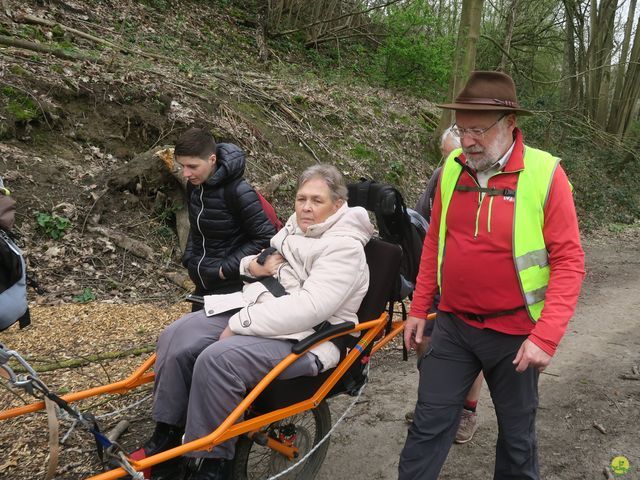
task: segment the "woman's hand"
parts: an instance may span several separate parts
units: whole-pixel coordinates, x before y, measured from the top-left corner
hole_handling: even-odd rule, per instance
[[[235,335],[235,333],[231,330],[229,326],[227,326],[220,335],[219,340],[224,340],[222,339],[227,338]]]
[[[276,274],[280,265],[286,261],[283,256],[278,253],[273,253],[266,258],[264,265],[260,265],[257,261],[257,258],[251,261],[249,265],[249,271],[253,277],[257,277],[272,276]]]

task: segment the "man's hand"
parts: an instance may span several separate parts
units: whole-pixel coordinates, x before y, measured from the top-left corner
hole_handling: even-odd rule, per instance
[[[427,320],[421,318],[409,316],[405,323],[404,332],[404,341],[408,349],[414,349],[417,351],[423,350],[422,346],[424,342],[428,340],[428,337],[424,337],[423,334]]]
[[[254,277],[258,277],[271,276],[276,274],[280,265],[286,261],[283,256],[278,253],[273,253],[266,258],[264,265],[260,265],[257,261],[257,258],[251,261],[249,265],[249,271]]]
[[[229,326],[227,326],[221,334],[219,338],[219,340],[224,340],[222,339],[227,338],[235,335],[235,333],[231,330]]]
[[[547,367],[551,360],[551,356],[549,355],[534,343],[527,338],[522,344],[517,353],[515,358],[512,363],[516,366],[516,371],[520,373],[524,372],[528,367],[537,368],[540,373]]]

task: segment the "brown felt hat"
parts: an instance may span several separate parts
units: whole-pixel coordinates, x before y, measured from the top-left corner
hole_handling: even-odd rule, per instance
[[[486,111],[502,111],[516,113],[520,115],[531,115],[532,113],[520,107],[517,100],[515,85],[512,78],[505,73],[492,71],[473,71],[464,87],[458,95],[453,103],[436,105],[442,109],[463,110]]]

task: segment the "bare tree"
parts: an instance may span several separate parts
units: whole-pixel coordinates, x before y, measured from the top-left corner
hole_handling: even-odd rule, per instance
[[[628,18],[625,28],[622,49],[616,74],[615,86],[607,127],[608,132],[616,134],[622,134],[625,126],[621,123],[622,117],[620,113],[623,103],[625,78],[629,69],[631,75],[632,73],[634,64],[628,63],[628,58],[637,1],[631,0],[629,5]],[[630,99],[625,100],[630,102]]]
[[[449,83],[448,98],[454,98],[468,78],[471,72],[475,68],[476,52],[476,48],[480,33],[480,25],[484,0],[463,0],[462,4],[462,8],[455,53],[454,63]],[[438,128],[438,133],[443,131],[451,124],[451,113],[448,109],[443,111]]]
[[[513,34],[514,27],[516,20],[516,14],[518,10],[518,0],[512,0],[509,9],[507,13],[507,23],[505,31],[505,35],[502,48],[502,55],[498,70],[505,71],[506,67]]]

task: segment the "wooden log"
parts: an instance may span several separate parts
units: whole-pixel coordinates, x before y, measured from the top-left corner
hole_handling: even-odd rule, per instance
[[[102,63],[101,59],[73,53],[66,52],[61,49],[48,46],[21,39],[9,37],[0,34],[0,44],[33,51],[49,54],[68,60],[90,61],[93,62]]]
[[[114,241],[116,245],[128,251],[137,257],[149,260],[153,260],[154,252],[152,248],[146,244],[138,240],[129,237],[119,232],[104,227],[96,226],[90,226],[86,229],[93,233],[99,233]]]

